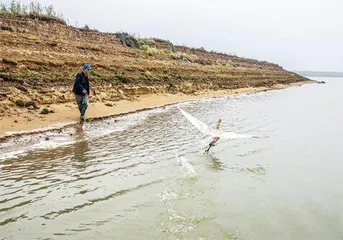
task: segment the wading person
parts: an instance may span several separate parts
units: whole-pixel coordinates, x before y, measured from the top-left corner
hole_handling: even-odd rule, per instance
[[[73,90],[72,90],[75,95],[75,99],[77,103],[80,113],[80,121],[83,122],[85,118],[85,115],[88,105],[90,90],[89,78],[90,74],[91,67],[89,64],[85,64],[82,68],[82,71],[76,75],[75,81],[74,83]]]

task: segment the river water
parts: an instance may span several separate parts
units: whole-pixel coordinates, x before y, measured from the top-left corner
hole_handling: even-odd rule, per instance
[[[342,145],[343,127],[343,79],[327,77],[325,85],[313,84],[281,90],[202,100],[179,104],[181,108],[203,122],[214,127],[218,119],[222,118],[222,130],[257,136],[260,138],[220,139],[207,156],[204,152],[209,140],[184,117],[176,106],[171,106],[104,120],[45,134],[24,137],[1,145],[0,156],[0,239],[219,239],[273,240],[278,239],[343,240],[343,149]]]

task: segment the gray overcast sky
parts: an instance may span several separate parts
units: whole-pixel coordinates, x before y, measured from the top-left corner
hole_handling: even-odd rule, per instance
[[[56,10],[62,14],[73,23],[78,22],[79,26],[87,24],[92,28],[112,32],[121,30],[138,34],[142,37],[156,37],[170,40],[175,44],[199,47],[203,46],[208,50],[214,50],[277,63],[290,70],[306,70],[343,71],[343,0],[204,0],[52,0],[39,0],[44,5],[54,4]],[[30,0],[21,0],[23,4]]]

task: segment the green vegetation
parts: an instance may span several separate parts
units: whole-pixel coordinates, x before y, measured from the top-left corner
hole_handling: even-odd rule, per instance
[[[40,74],[38,72],[30,70],[27,70],[25,74],[27,78],[34,77],[32,76],[37,76],[38,75],[39,77]]]
[[[92,77],[95,78],[101,78],[101,74],[97,72],[93,69],[90,71]]]
[[[121,83],[126,84],[130,82],[130,79],[129,79],[125,76],[124,75],[122,72],[117,72],[115,75],[116,79]]]
[[[125,45],[129,47],[141,48],[139,47],[141,46],[138,40],[132,35],[128,33],[124,32],[118,32],[114,34],[121,42],[123,46]]]
[[[26,5],[17,0],[13,0],[8,4],[6,4],[2,2],[0,2],[0,14],[7,14],[22,15],[26,15],[35,16],[41,19],[52,19],[57,20],[65,24],[66,23],[64,19],[62,14],[57,14],[54,9],[55,8],[51,5],[45,6],[42,5],[38,2],[31,2],[30,4]]]
[[[152,39],[150,38],[141,38],[139,39],[138,40],[139,44],[143,46],[145,45],[150,46],[156,42]]]
[[[159,49],[152,47],[147,46],[149,45],[143,45],[141,49],[146,52],[149,56],[162,55],[166,53],[163,49]]]
[[[49,109],[45,107],[45,108],[42,109],[41,114],[45,114],[45,115],[50,113]]]

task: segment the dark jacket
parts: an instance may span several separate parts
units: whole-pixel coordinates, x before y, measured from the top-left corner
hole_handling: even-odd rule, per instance
[[[86,95],[82,92],[84,89],[86,90],[88,95],[90,94],[89,78],[82,72],[80,74],[79,72],[76,76],[74,84],[73,89],[72,91],[76,94],[81,95]]]

